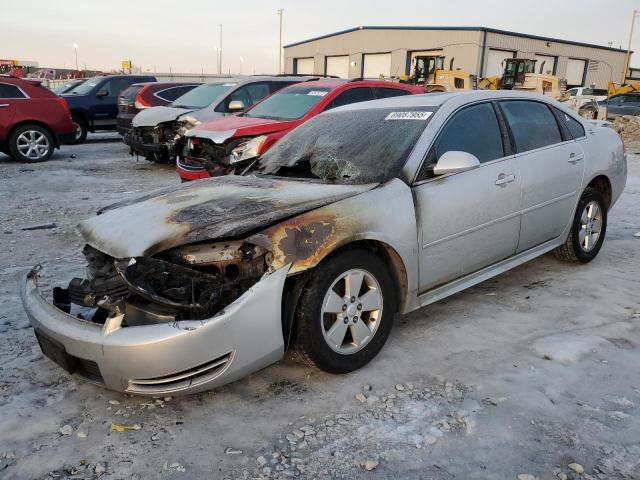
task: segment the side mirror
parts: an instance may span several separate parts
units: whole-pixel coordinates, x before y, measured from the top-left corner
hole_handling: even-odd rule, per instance
[[[96,94],[97,97],[104,97],[108,96],[109,92],[106,90],[98,90]]]
[[[433,171],[436,176],[452,173],[458,173],[477,168],[480,166],[480,162],[476,156],[467,152],[459,151],[448,151],[439,158]]]
[[[243,102],[239,100],[234,100],[229,103],[228,110],[231,112],[235,112],[242,111],[246,108]]]

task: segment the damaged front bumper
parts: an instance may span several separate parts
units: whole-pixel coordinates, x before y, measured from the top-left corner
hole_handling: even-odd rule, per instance
[[[22,289],[23,304],[44,354],[69,371],[112,390],[147,395],[190,393],[206,390],[231,382],[267,366],[283,357],[284,351],[281,316],[282,297],[289,266],[264,276],[232,303],[210,318],[202,320],[185,320],[138,326],[121,326],[123,316],[108,319],[103,325],[80,319],[64,312],[50,303],[41,295],[37,284],[39,267],[34,267],[28,275]]]

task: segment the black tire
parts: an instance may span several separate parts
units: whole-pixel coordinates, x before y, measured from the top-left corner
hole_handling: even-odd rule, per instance
[[[553,252],[556,257],[562,260],[580,263],[587,263],[593,260],[599,252],[605,239],[607,223],[607,204],[602,194],[597,190],[593,188],[586,188],[583,193],[578,203],[571,228],[570,232],[565,243],[561,246],[556,248]],[[594,246],[588,251],[580,244],[579,235],[583,227],[581,219],[583,211],[592,201],[597,203],[601,213],[601,226],[600,233]]]
[[[71,117],[76,131],[76,135],[70,144],[75,145],[84,143],[86,140],[88,132],[88,125],[84,118],[79,115],[75,114]]]
[[[9,141],[9,153],[14,159],[22,162],[33,163],[42,162],[48,160],[53,154],[55,147],[54,139],[50,132],[44,127],[34,124],[26,124],[19,127],[12,132]],[[25,152],[25,141],[30,138],[39,140],[37,145],[44,150],[29,150]],[[36,156],[31,156],[33,154]]]
[[[397,295],[393,279],[386,265],[381,258],[366,250],[344,250],[320,264],[313,272],[301,295],[295,310],[294,321],[294,346],[296,356],[306,362],[330,373],[346,373],[361,368],[374,358],[383,346],[389,336],[397,308]],[[345,273],[354,269],[365,271],[377,281],[382,295],[382,314],[379,318],[379,324],[372,337],[361,349],[349,354],[338,353],[331,348],[325,339],[324,332],[327,327],[324,322],[331,324],[334,320],[321,318],[322,303],[333,283]],[[359,322],[365,322],[365,316],[370,313],[361,312]],[[348,329],[347,338],[351,335],[351,325]],[[362,293],[367,287],[364,282]]]

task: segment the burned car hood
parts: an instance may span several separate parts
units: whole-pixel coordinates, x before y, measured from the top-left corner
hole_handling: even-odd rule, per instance
[[[189,243],[219,238],[232,237],[267,227],[281,220],[373,189],[378,184],[354,185],[339,185],[261,176],[237,176],[233,175],[202,180],[175,186],[153,192],[139,198],[118,203],[102,209],[96,216],[81,223],[80,230],[87,243],[97,249],[115,258],[122,258],[152,255],[167,249]]]
[[[293,121],[282,121],[270,119],[239,116],[229,116],[201,124],[189,130],[186,134],[187,137],[192,137],[207,138],[217,143],[222,143],[232,137],[255,136],[269,134],[289,129],[295,126],[299,122]]]
[[[133,118],[132,123],[133,127],[153,127],[165,122],[175,121],[180,116],[193,112],[193,110],[166,106],[157,106],[142,110]]]

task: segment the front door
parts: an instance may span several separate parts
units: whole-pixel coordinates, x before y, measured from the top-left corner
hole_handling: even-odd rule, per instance
[[[513,255],[517,247],[520,225],[521,193],[521,177],[516,159],[510,152],[510,147],[504,140],[492,103],[486,102],[466,107],[454,114],[440,132],[426,159],[413,191],[416,206],[419,236],[420,287],[421,293],[476,271]],[[447,151],[464,151],[474,155],[482,162],[479,168],[464,172],[437,177],[432,174],[432,168],[439,157]]]
[[[557,117],[545,103],[532,101],[511,100],[499,102],[512,132],[516,146],[516,158],[522,177],[522,220],[518,252],[529,249],[559,236],[573,217],[584,169],[584,154],[579,142],[574,141],[567,128],[563,136],[558,120],[563,121],[561,111]]]

